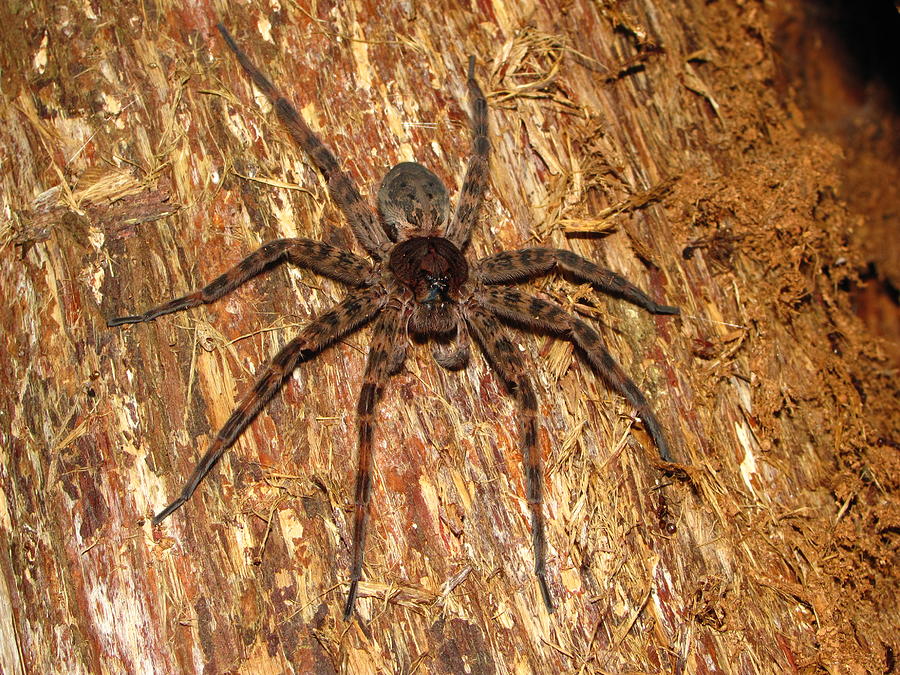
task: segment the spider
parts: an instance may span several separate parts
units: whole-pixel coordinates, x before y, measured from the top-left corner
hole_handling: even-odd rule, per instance
[[[503,329],[503,322],[568,338],[609,385],[625,397],[636,410],[664,461],[672,462],[666,440],[645,396],[612,357],[599,334],[590,326],[555,303],[509,285],[558,270],[656,314],[679,314],[679,308],[659,304],[623,277],[565,249],[535,248],[499,252],[471,262],[464,254],[490,179],[487,101],[474,75],[475,58],[468,60],[467,87],[471,110],[472,148],[456,209],[452,211],[447,189],[434,173],[414,161],[397,164],[386,174],[377,193],[377,215],[332,154],[283,95],[251,61],[222,24],[216,26],[249,78],[270,100],[280,121],[323,175],[331,198],[344,214],[357,240],[374,262],[321,241],[298,238],[272,240],[201,289],[138,314],[109,319],[108,327],[151,321],[163,315],[215,301],[270,267],[288,261],[350,286],[343,300],[314,319],[278,352],[214,438],[178,497],[151,520],[156,526],[185,503],[211,469],[300,364],[309,361],[330,344],[373,320],[374,327],[358,404],[358,461],[349,589],[343,612],[344,620],[351,618],[362,573],[372,479],[375,411],[389,378],[403,367],[408,333],[434,342],[433,358],[440,366],[454,371],[467,365],[472,335],[518,407],[526,496],[530,512],[535,574],[546,609],[554,611],[546,576],[541,457],[537,444],[538,421],[537,400],[520,353]]]

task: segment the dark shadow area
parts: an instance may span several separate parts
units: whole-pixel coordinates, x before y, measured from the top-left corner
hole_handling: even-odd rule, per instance
[[[839,199],[845,201],[853,217],[847,224],[848,242],[863,253],[864,261],[856,270],[860,282],[847,287],[856,313],[874,333],[894,344],[894,356],[900,358],[900,304],[897,291],[900,286],[900,11],[888,0],[853,2],[846,0],[810,0],[803,5],[803,15],[786,15],[776,34],[775,46],[782,69],[776,86],[802,104],[797,124],[808,132],[826,137],[841,146],[845,158]]]

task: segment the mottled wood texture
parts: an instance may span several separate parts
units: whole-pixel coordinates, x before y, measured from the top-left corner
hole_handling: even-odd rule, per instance
[[[777,21],[803,16],[787,3],[776,18],[763,3],[478,0],[470,4],[396,2],[198,3],[0,3],[0,142],[2,153],[0,434],[0,672],[388,673],[894,672],[897,652],[898,425],[896,368],[852,313],[846,290],[866,261],[851,236],[867,219],[841,202],[841,147],[805,121],[772,49]],[[306,155],[292,144],[264,98],[252,88],[212,26],[219,17],[326,141],[371,202],[380,177],[396,162],[415,159],[431,167],[457,195],[468,150],[465,68],[471,53],[489,101],[493,180],[471,246],[477,256],[536,244],[573,250],[626,276],[687,317],[656,317],[553,275],[530,288],[596,324],[624,368],[646,392],[690,481],[667,478],[654,467],[655,448],[628,404],[605,388],[565,340],[519,338],[538,398],[548,545],[548,577],[559,608],[548,616],[533,580],[529,517],[517,444],[517,408],[478,354],[461,374],[436,368],[428,346],[412,345],[406,370],[391,380],[379,408],[366,569],[353,622],[340,619],[349,562],[356,448],[355,413],[370,327],[302,366],[181,511],[154,529],[149,518],[177,494],[197,459],[263,366],[315,313],[341,297],[338,283],[283,267],[215,303],[128,328],[107,329],[106,318],[136,312],[199,287],[269,239],[307,236],[347,248],[352,239]]]

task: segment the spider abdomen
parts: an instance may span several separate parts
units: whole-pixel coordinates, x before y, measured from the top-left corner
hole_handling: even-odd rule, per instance
[[[414,236],[435,236],[444,234],[450,210],[450,203],[446,188],[435,174],[420,164],[413,162],[403,162],[393,167],[383,179],[377,195],[378,210],[384,227],[390,238],[394,241]]]

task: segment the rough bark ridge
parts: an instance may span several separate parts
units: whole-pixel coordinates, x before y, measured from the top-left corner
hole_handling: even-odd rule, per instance
[[[887,106],[870,120],[881,132],[851,137],[834,116],[872,113],[864,94],[844,96],[849,108],[823,111],[811,102],[858,87],[821,51],[818,80],[785,65],[785,47],[808,27],[802,5],[741,3],[482,0],[462,8],[455,3],[268,2],[261,7],[96,0],[90,3],[2,3],[0,134],[4,212],[0,224],[0,387],[0,668],[1,672],[142,672],[351,673],[897,672],[900,444],[896,351],[853,313],[862,271],[877,257],[885,283],[898,274],[896,229],[873,254],[869,228],[896,221],[898,172],[896,113]],[[565,342],[522,337],[540,401],[551,583],[560,607],[546,615],[534,579],[513,405],[479,355],[463,373],[443,373],[417,344],[380,405],[373,510],[358,616],[348,624],[339,618],[347,576],[355,452],[354,414],[368,330],[347,339],[299,371],[181,511],[155,529],[148,518],[173,497],[255,373],[304,322],[340,297],[341,288],[309,272],[279,269],[215,304],[127,329],[107,329],[105,320],[190,291],[269,239],[300,235],[351,247],[350,235],[306,157],[291,144],[212,28],[221,19],[330,146],[370,198],[390,165],[414,159],[432,168],[456,195],[468,152],[465,66],[472,53],[490,104],[493,182],[472,249],[478,255],[533,243],[572,249],[629,277],[686,316],[654,318],[555,276],[534,286],[598,324],[625,368],[647,393],[690,480],[667,478],[654,469],[652,444],[621,398],[610,393]]]

